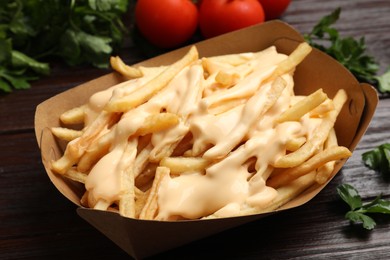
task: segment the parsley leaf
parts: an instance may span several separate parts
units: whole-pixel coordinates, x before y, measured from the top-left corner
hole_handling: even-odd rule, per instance
[[[350,210],[345,214],[345,218],[355,223],[361,223],[365,229],[371,230],[377,225],[374,219],[365,213],[373,213],[390,214],[390,201],[385,200],[378,196],[372,201],[368,203],[363,203],[361,198],[358,192],[354,187],[349,184],[342,184],[337,187],[337,191],[340,197],[350,206]]]
[[[331,13],[325,16],[313,27],[312,31],[304,35],[305,39],[309,44],[333,57],[343,65],[360,81],[367,82],[376,86],[381,93],[390,92],[390,69],[384,74],[380,76],[377,76],[379,65],[372,56],[368,55],[365,43],[365,39],[363,36],[358,40],[352,37],[341,37],[336,28],[331,26],[338,21],[341,12],[341,8],[337,8]]]
[[[58,57],[71,66],[89,64],[99,68],[108,68],[110,55],[121,48],[124,37],[128,32],[122,21],[122,16],[128,9],[129,0],[49,0],[45,1],[37,0],[24,1],[20,0],[2,0],[0,4],[0,92],[8,93],[15,89],[24,89],[30,87],[30,81],[50,73],[50,68],[47,60]]]
[[[385,92],[389,92],[390,94],[390,68],[388,68],[387,72],[380,76],[376,76],[375,79],[379,82],[378,87],[379,87],[379,91],[385,93]]]
[[[366,152],[362,154],[362,159],[365,165],[370,168],[374,170],[376,170],[384,174],[390,174],[390,145],[389,143],[385,143],[380,145],[374,149]]]

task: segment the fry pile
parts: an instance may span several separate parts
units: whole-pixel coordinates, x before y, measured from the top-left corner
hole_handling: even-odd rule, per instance
[[[235,216],[271,211],[281,206],[315,183],[323,184],[329,179],[338,160],[348,158],[352,153],[346,148],[338,145],[334,125],[338,115],[347,99],[345,91],[341,90],[331,99],[320,89],[307,96],[295,95],[293,76],[295,68],[311,51],[311,46],[302,42],[290,55],[280,54],[273,45],[261,52],[233,54],[203,58],[199,58],[196,47],[192,47],[182,58],[169,66],[153,67],[132,67],[125,65],[119,57],[111,57],[112,68],[130,79],[91,96],[88,103],[65,112],[59,117],[63,127],[52,127],[52,133],[58,138],[68,142],[63,155],[51,165],[53,171],[85,185],[85,192],[81,199],[81,205],[95,209],[117,211],[123,216],[133,218],[163,220],[198,219]],[[74,126],[82,124],[82,128],[78,131]]]

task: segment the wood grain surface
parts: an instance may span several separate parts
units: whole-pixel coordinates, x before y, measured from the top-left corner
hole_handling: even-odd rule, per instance
[[[44,171],[34,133],[34,119],[35,107],[44,100],[74,86],[107,73],[107,71],[87,67],[69,68],[62,64],[55,64],[51,75],[34,83],[31,89],[0,96],[0,259],[129,259],[128,255],[107,238],[93,228],[76,214],[76,206],[64,198],[50,182]],[[390,199],[390,180],[364,166],[361,157],[362,153],[390,140],[390,98],[381,97],[377,110],[368,130],[352,156],[339,173],[323,191],[307,204],[264,219],[247,224],[152,257],[152,259],[349,259],[390,259],[390,216],[374,216],[378,226],[370,232],[357,225],[352,225],[343,217],[348,208],[337,195],[336,188],[340,183],[349,183],[356,187],[363,198],[369,200],[382,193],[384,198]],[[282,19],[292,25],[302,33],[307,33],[319,19],[338,7],[342,8],[341,18],[336,26],[343,36],[364,37],[369,51],[381,64],[382,73],[390,64],[390,0],[348,0],[340,1],[293,0]],[[136,46],[130,46],[122,53],[126,63],[134,63],[146,58]]]

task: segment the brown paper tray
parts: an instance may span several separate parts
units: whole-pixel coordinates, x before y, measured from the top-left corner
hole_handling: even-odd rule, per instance
[[[41,149],[42,160],[49,178],[60,192],[79,207],[76,212],[84,219],[103,233],[134,258],[141,258],[155,254],[216,233],[249,222],[265,217],[272,213],[217,219],[170,222],[150,221],[125,218],[116,213],[87,209],[80,206],[80,198],[84,191],[82,186],[53,173],[50,168],[50,162],[60,157],[62,153],[63,146],[57,142],[47,128],[59,125],[59,115],[70,108],[86,103],[91,94],[114,85],[122,81],[122,77],[115,73],[111,73],[64,92],[45,101],[37,107],[35,118],[35,130],[38,143]],[[371,85],[359,83],[348,70],[332,58],[317,50],[314,51],[298,66],[294,75],[296,94],[309,94],[321,87],[331,98],[340,87],[346,90],[349,98],[337,120],[335,128],[340,144],[347,147],[353,151],[366,130],[373,115],[378,101],[377,93]],[[254,51],[260,51],[272,45],[276,46],[279,52],[288,54],[304,39],[300,34],[287,24],[280,21],[272,21],[201,42],[196,44],[201,56],[207,56]],[[185,47],[138,64],[150,66],[169,64],[180,58],[189,48]],[[283,206],[278,210],[283,210],[299,206],[309,201],[324,188],[326,184],[319,186],[314,186]],[[341,161],[333,172],[333,176],[337,173],[346,161]]]

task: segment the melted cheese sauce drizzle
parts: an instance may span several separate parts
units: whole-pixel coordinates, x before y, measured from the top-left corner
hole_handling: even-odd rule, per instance
[[[172,144],[181,139],[190,132],[193,137],[193,146],[191,154],[209,159],[214,163],[203,172],[189,172],[176,176],[168,176],[162,182],[159,189],[158,202],[159,209],[157,219],[162,220],[169,220],[186,218],[193,219],[213,214],[220,217],[236,215],[243,209],[250,207],[265,208],[277,195],[277,191],[265,185],[266,180],[273,170],[271,165],[281,156],[286,154],[286,141],[292,138],[307,137],[313,134],[315,127],[321,122],[321,118],[310,118],[307,114],[298,122],[285,122],[281,124],[274,124],[274,119],[297,100],[293,91],[294,83],[291,75],[287,74],[283,75],[285,86],[275,103],[267,107],[265,96],[271,91],[271,83],[262,83],[273,71],[278,63],[285,59],[285,55],[277,53],[275,48],[271,47],[262,53],[261,58],[252,65],[254,69],[238,84],[230,88],[221,88],[210,85],[210,80],[205,78],[201,60],[184,69],[162,90],[145,103],[123,114],[116,127],[109,131],[115,131],[115,140],[109,152],[91,170],[86,181],[86,188],[96,200],[101,199],[112,203],[118,200],[121,193],[120,172],[124,170],[120,161],[123,156],[128,139],[137,132],[148,115],[164,111],[180,115],[180,124],[165,131],[153,134],[151,140],[153,147],[150,157],[158,158],[165,146]],[[130,80],[95,94],[90,98],[86,122],[92,122],[111,98],[130,94],[154,76]],[[213,114],[211,108],[232,100],[244,98],[247,100],[222,113]],[[209,75],[209,79],[216,76]]]

